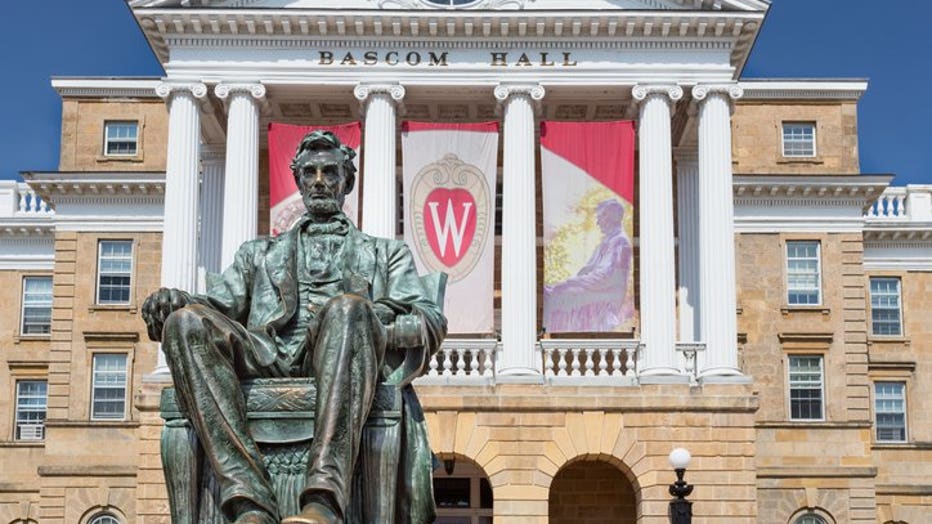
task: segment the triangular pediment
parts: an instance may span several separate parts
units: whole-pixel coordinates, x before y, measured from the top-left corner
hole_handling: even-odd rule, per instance
[[[339,9],[401,9],[434,10],[493,10],[497,9],[518,10],[581,10],[600,9],[641,10],[699,10],[722,11],[765,11],[769,6],[770,0],[344,0],[337,2],[330,0],[128,0],[132,8],[181,8],[185,7],[242,8],[312,9],[316,8]]]

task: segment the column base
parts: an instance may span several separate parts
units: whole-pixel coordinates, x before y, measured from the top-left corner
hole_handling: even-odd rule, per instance
[[[710,374],[701,376],[697,379],[700,385],[715,384],[740,384],[744,385],[753,383],[753,377],[739,373],[730,375],[720,374]]]
[[[641,385],[662,385],[683,384],[688,385],[690,382],[690,376],[682,374],[678,372],[675,374],[652,374],[646,375],[642,374],[638,376],[638,383]]]

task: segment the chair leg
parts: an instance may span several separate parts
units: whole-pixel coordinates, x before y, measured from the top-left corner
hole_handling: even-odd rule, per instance
[[[398,421],[383,422],[370,419],[363,431],[360,453],[357,465],[358,486],[362,487],[366,495],[352,497],[361,503],[361,523],[394,523],[398,478],[398,465],[400,456],[401,432],[402,424]]]
[[[171,511],[171,524],[198,524],[199,501],[203,455],[195,432],[186,419],[175,419],[167,422],[163,429],[161,439],[161,455]]]

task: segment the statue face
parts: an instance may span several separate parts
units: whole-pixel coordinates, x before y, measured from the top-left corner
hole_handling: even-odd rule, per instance
[[[310,214],[318,216],[328,216],[340,212],[348,189],[346,179],[343,154],[338,150],[322,150],[320,151],[309,151],[301,155],[299,166],[296,170],[296,181],[304,203]]]

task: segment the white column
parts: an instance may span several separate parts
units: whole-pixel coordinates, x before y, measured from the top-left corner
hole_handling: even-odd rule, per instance
[[[364,142],[362,153],[364,162],[361,177],[357,177],[357,183],[362,183],[362,230],[366,233],[381,238],[395,238],[397,217],[396,150],[396,129],[397,111],[396,104],[402,100],[405,94],[404,86],[396,84],[360,84],[355,87],[354,95],[361,103],[365,123]]]
[[[229,267],[240,244],[257,237],[259,128],[259,102],[265,98],[266,88],[261,84],[221,84],[216,85],[215,93],[218,98],[227,102],[228,111],[223,201],[223,225],[221,251],[221,267]]]
[[[700,218],[699,243],[699,276],[701,284],[700,305],[700,332],[706,344],[705,354],[700,363],[700,376],[740,375],[737,363],[736,289],[734,231],[731,113],[731,100],[739,98],[744,92],[735,84],[721,85],[700,85],[693,88],[692,95],[699,105],[699,158],[698,205]]]
[[[640,103],[639,122],[639,179],[640,319],[640,334],[643,346],[639,370],[640,376],[680,374],[675,347],[676,319],[675,294],[675,273],[673,208],[671,115],[674,105],[683,95],[682,88],[674,85],[652,86],[637,85],[632,90],[633,98]]]
[[[699,325],[700,310],[698,302],[700,294],[699,277],[699,246],[698,179],[698,162],[696,149],[675,150],[677,190],[678,269],[679,329],[678,341],[687,342],[696,342],[701,340]]]
[[[221,145],[204,144],[201,149],[200,217],[199,248],[199,265],[206,272],[218,272],[222,270],[221,263],[221,247],[223,224],[223,202],[225,151]]]
[[[541,85],[499,84],[493,94],[503,107],[504,128],[502,248],[502,314],[501,353],[497,362],[498,376],[521,375],[539,376],[541,372],[541,357],[537,348],[536,205],[535,168],[535,105],[544,98],[545,90]]]
[[[163,82],[157,86],[156,93],[168,104],[169,118],[163,222],[161,273],[161,286],[175,288],[191,292],[196,290],[197,262],[198,164],[199,160],[200,126],[199,99],[206,97],[207,89],[204,84]],[[156,373],[168,373],[164,354],[159,350]]]

